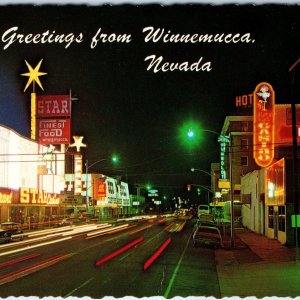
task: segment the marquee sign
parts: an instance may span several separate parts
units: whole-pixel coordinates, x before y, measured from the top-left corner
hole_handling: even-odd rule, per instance
[[[263,82],[263,83],[258,84],[254,92],[253,99],[254,104],[253,111],[253,118],[254,116],[253,125],[253,156],[255,161],[257,165],[261,167],[265,167],[269,166],[272,162],[274,158],[274,122],[275,112],[274,114],[275,106],[275,94],[273,89],[271,85],[267,83]]]
[[[59,205],[59,196],[56,194],[49,193],[43,190],[39,189],[23,187],[21,187],[20,190],[20,204],[34,204],[55,205]]]
[[[36,105],[37,109],[36,116],[39,117],[45,118],[52,117],[70,117],[71,115],[71,100],[70,95],[37,95],[36,98]]]

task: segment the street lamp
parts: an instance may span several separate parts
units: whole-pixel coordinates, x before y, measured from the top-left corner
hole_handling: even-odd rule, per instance
[[[106,159],[101,159],[89,165],[88,164],[88,159],[86,159],[85,168],[86,166],[86,176],[85,180],[86,190],[86,210],[88,213],[88,206],[89,208],[88,201],[88,172],[89,168],[95,165],[95,164],[108,160]]]
[[[85,180],[86,188],[86,209],[88,212],[88,206],[89,208],[88,201],[88,172],[91,167],[99,163],[108,160],[105,158],[98,160],[89,165],[88,163],[88,159],[87,158],[85,163],[86,171],[86,176]],[[112,160],[113,163],[117,163],[118,161],[118,157],[115,155],[113,155]]]
[[[197,171],[202,172],[206,174],[211,177],[215,177],[215,174],[213,174],[207,171],[201,169],[195,168],[191,168],[191,172],[193,172]]]

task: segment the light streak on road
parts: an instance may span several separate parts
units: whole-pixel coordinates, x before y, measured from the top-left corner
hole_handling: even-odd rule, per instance
[[[1,264],[0,265],[0,269],[2,269],[16,264],[30,259],[35,258],[41,255],[38,253],[33,253],[31,254],[8,261]]]
[[[66,226],[58,228],[46,229],[32,232],[32,233],[27,234],[28,237],[32,237],[37,236],[54,233],[57,233],[75,230],[83,228],[90,228],[90,230],[91,230],[103,227],[101,226],[105,226],[109,223],[103,223],[99,225],[93,224],[87,224],[75,226]]]
[[[69,254],[67,255],[56,255],[52,257],[46,259],[42,261],[26,267],[5,274],[0,276],[0,285],[13,281],[19,278],[23,277],[40,270],[48,267],[66,258],[71,256],[73,254]]]
[[[13,250],[0,253],[0,256],[3,256],[19,252],[26,251],[36,248],[52,244],[61,242],[67,240],[71,239],[73,237],[66,237],[64,238],[63,238],[47,242],[33,245],[29,245],[25,247],[16,249]]]
[[[34,238],[26,239],[22,241],[18,241],[17,243],[12,243],[4,244],[0,246],[0,250],[6,248],[12,248],[12,247],[25,245],[32,244],[37,242],[60,237],[65,237],[82,234],[99,228],[104,228],[108,226],[112,226],[107,223],[104,223],[100,225],[87,225],[77,226],[72,228],[67,231],[59,232],[62,230],[51,231],[41,236],[43,231],[36,232],[38,233],[35,235],[39,237]],[[34,232],[33,234],[30,234],[30,236],[35,236]]]
[[[120,229],[124,228],[128,229],[126,228],[130,225],[128,224],[124,224],[122,225],[121,225],[113,227],[111,226],[108,228],[100,230],[87,234],[87,238],[85,239],[89,239],[97,237],[111,232],[114,232]]]
[[[152,264],[161,254],[166,248],[170,243],[171,242],[171,238],[168,238],[155,252],[144,264],[143,269],[144,271],[148,269]]]
[[[80,234],[96,230],[96,229],[101,228],[111,227],[111,224],[103,224],[103,225],[99,227],[100,226],[94,226],[90,227],[92,226],[81,228],[74,228],[73,231],[69,232],[62,233],[62,236],[67,236]]]
[[[148,225],[142,228],[136,230],[130,233],[130,235],[132,235],[140,232],[148,229],[149,228],[150,228],[154,225],[152,224],[150,225]]]
[[[139,238],[131,242],[115,251],[99,260],[96,262],[95,266],[99,266],[103,264],[103,263],[128,250],[144,240],[144,238],[142,237]]]

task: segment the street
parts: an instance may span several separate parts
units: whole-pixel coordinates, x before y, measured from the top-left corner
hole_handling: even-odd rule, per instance
[[[45,235],[32,237],[28,236],[24,241],[0,245],[0,297],[17,296],[59,296],[66,297],[70,296],[100,298],[106,296],[122,297],[127,296],[143,297],[162,296],[169,298],[176,296],[211,296],[220,297],[220,293],[216,271],[215,257],[213,249],[193,247],[191,240],[193,221],[169,217],[166,221],[161,222],[157,219],[151,219],[144,221],[127,222],[113,225],[103,224],[101,228],[91,224],[79,226],[60,228]],[[165,249],[160,248],[165,244]],[[161,253],[156,252],[161,249]]]

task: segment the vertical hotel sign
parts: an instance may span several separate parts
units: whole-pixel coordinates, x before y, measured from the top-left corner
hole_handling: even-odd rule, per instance
[[[254,118],[253,125],[253,156],[255,161],[258,166],[263,167],[268,167],[272,162],[274,158],[274,126],[275,112],[274,114],[275,106],[275,95],[274,91],[272,87],[269,83],[265,82],[258,84],[254,92],[254,96],[253,97],[254,101],[253,114]]]

